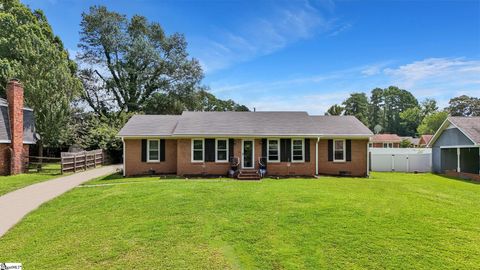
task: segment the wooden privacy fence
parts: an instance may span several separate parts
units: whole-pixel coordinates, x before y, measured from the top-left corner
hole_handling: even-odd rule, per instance
[[[90,168],[94,168],[98,166],[103,164],[104,157],[102,149],[98,150],[77,152],[61,152],[61,173],[68,172],[75,172],[78,170],[86,170]]]

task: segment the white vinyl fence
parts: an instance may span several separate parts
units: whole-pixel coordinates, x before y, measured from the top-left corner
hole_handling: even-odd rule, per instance
[[[431,172],[431,158],[432,152],[430,148],[370,148],[370,165],[371,171],[376,171],[385,172],[389,171],[404,172]]]

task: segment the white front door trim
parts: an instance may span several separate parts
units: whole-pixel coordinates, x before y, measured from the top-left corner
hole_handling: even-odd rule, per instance
[[[255,166],[255,140],[253,139],[242,139],[242,149],[241,158],[242,168],[245,169],[253,169]],[[244,153],[244,143],[246,142],[248,141],[252,142],[252,166],[249,167],[245,166],[244,161],[245,156]]]

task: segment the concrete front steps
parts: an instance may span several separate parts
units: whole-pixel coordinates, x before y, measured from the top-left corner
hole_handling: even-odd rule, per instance
[[[259,180],[261,179],[260,174],[256,171],[258,170],[250,170],[242,169],[244,170],[240,170],[239,174],[237,175],[237,179],[240,180]]]

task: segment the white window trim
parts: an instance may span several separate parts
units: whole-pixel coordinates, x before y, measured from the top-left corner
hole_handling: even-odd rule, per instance
[[[291,141],[291,162],[298,163],[306,162],[305,161],[305,139],[301,138],[292,138]],[[293,157],[293,151],[294,143],[292,143],[296,140],[300,140],[302,143],[302,160],[294,160]]]
[[[346,140],[344,139],[334,139],[333,142],[333,162],[346,162]],[[336,159],[335,157],[336,145],[336,141],[342,141],[343,143],[343,159]]]
[[[192,138],[191,141],[191,162],[194,163],[203,163],[205,158],[205,143],[203,138]],[[202,160],[194,160],[194,141],[195,141],[198,140],[202,141]]]
[[[227,138],[216,138],[215,141],[215,162],[220,163],[225,163],[229,161],[229,139]],[[224,160],[219,160],[218,157],[218,141],[226,141],[226,159]]]
[[[152,163],[156,163],[160,162],[160,139],[148,139],[147,142],[147,162]],[[158,143],[158,159],[153,160],[151,159],[150,158],[150,142],[152,141],[157,141]]]
[[[280,139],[278,138],[267,138],[267,162],[274,163],[279,163],[280,161]],[[276,160],[270,160],[269,150],[270,148],[270,140],[275,141],[277,141],[277,153],[278,159]]]

